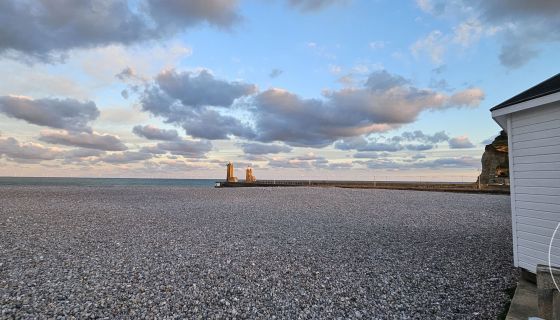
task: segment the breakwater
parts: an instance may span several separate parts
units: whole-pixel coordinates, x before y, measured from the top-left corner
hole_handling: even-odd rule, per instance
[[[509,186],[499,185],[482,185],[480,186],[476,183],[444,182],[412,182],[390,181],[344,181],[322,180],[258,180],[254,182],[249,182],[241,181],[237,182],[217,181],[215,185],[216,188],[256,187],[329,187],[369,189],[367,188],[384,189],[411,190],[434,191],[457,192],[482,193],[509,194]]]

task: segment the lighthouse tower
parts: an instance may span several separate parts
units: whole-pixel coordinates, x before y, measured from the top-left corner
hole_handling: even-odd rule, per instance
[[[237,182],[237,178],[234,175],[234,166],[232,162],[229,162],[227,165],[227,176],[226,181],[229,182]]]
[[[245,182],[248,183],[252,183],[256,181],[256,177],[253,175],[253,171],[251,167],[247,167],[246,172],[246,177]]]

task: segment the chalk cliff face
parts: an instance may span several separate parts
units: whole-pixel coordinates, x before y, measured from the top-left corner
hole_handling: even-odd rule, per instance
[[[482,171],[479,177],[481,184],[502,184],[506,183],[509,176],[508,144],[507,135],[504,131],[501,131],[499,136],[495,138],[493,142],[485,147],[485,151],[482,157]]]

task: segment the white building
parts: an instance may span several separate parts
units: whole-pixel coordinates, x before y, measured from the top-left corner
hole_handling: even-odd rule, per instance
[[[549,79],[492,108],[492,118],[508,133],[509,165],[513,238],[514,265],[535,273],[537,264],[549,264],[549,247],[551,265],[560,267],[560,229],[551,242],[552,238],[560,222],[560,73]]]

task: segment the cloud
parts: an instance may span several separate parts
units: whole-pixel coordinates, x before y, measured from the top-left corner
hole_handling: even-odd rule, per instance
[[[417,0],[417,4],[423,11],[438,16],[450,15],[454,16],[458,15],[465,20],[454,28],[453,41],[464,47],[476,42],[484,35],[490,36],[499,35],[498,42],[501,46],[499,57],[501,64],[508,68],[519,68],[538,56],[542,44],[560,41],[560,34],[551,30],[560,30],[560,2],[544,0],[535,1],[515,0],[507,1],[491,0],[487,1],[481,0],[471,1],[461,0],[455,1],[433,0]]]
[[[474,144],[471,142],[467,136],[458,136],[460,137],[455,137],[449,140],[449,144],[450,148],[454,149],[458,149],[473,148]]]
[[[329,64],[328,68],[330,73],[334,74],[336,75],[341,73],[342,71],[342,67],[338,65],[333,64]]]
[[[405,149],[413,151],[426,151],[434,148],[436,144],[449,140],[449,136],[443,131],[437,132],[432,135],[426,134],[419,130],[411,132],[404,132],[400,135],[387,138],[373,138],[367,139],[363,136],[347,138],[337,141],[334,145],[335,148],[341,150],[350,150],[365,151],[369,152],[373,151],[394,152],[400,151]],[[411,143],[403,144],[405,142],[413,142]]]
[[[273,154],[291,152],[293,148],[283,145],[270,144],[254,143],[243,143],[242,148],[245,154],[261,155],[266,154]]]
[[[484,97],[482,90],[475,88],[458,91],[450,95],[432,90],[415,87],[409,80],[383,70],[372,72],[362,86],[323,92],[323,99],[305,99],[283,89],[274,88],[258,93],[254,85],[217,79],[206,70],[196,73],[167,70],[156,77],[155,81],[146,87],[141,97],[141,109],[154,115],[162,117],[164,121],[184,128],[186,133],[196,138],[211,139],[225,139],[234,136],[258,142],[268,142],[280,141],[292,146],[324,147],[340,139],[387,131],[415,121],[422,111],[462,107],[476,107]],[[241,98],[243,103],[237,105],[242,108],[233,110],[235,101]]]
[[[163,3],[155,0],[141,0],[134,6],[126,0],[88,1],[61,0],[55,1],[28,1],[6,0],[0,2],[0,28],[3,32],[0,42],[0,54],[35,61],[56,62],[65,59],[65,52],[71,49],[99,47],[114,44],[128,45],[149,40],[155,40],[168,37],[203,22],[223,28],[228,28],[241,19],[236,11],[238,2],[234,0],[170,0]]]
[[[358,152],[353,155],[354,159],[355,158],[361,159],[362,158],[374,159],[379,158],[382,156],[388,155],[386,153],[372,152]]]
[[[118,79],[125,82],[130,82],[128,81],[137,82],[142,82],[146,81],[146,79],[138,74],[136,70],[129,66],[127,66],[117,74],[114,76]]]
[[[39,140],[49,143],[69,146],[73,146],[91,149],[110,151],[120,151],[127,150],[127,148],[117,136],[106,134],[101,134],[94,132],[82,132],[60,131],[42,131],[40,135]]]
[[[290,158],[279,158],[269,159],[268,165],[269,167],[282,168],[307,169],[327,169],[332,170],[348,168],[352,167],[352,163],[335,163],[329,162],[326,158],[322,156],[318,156],[312,153],[309,153],[304,155]]]
[[[421,161],[411,164],[411,167],[416,168],[429,168],[433,169],[452,168],[478,168],[480,165],[480,159],[472,157],[457,157],[453,158],[442,158],[431,160]]]
[[[277,69],[276,68],[274,69],[269,73],[269,77],[272,78],[276,78],[280,76],[283,72],[283,70]]]
[[[192,112],[190,117],[185,117],[176,123],[181,124],[186,133],[194,137],[213,140],[220,139],[228,139],[230,135],[251,139],[255,136],[253,129],[247,124],[232,116],[227,115],[223,115],[216,110],[204,109],[203,110]]]
[[[400,87],[408,85],[410,81],[398,75],[391,74],[384,70],[371,73],[368,78],[366,83],[366,87],[376,91],[382,91]]]
[[[111,153],[97,158],[95,162],[99,161],[114,164],[122,164],[133,163],[142,161],[147,160],[152,158],[152,155],[148,153],[131,151],[123,151],[125,152]]]
[[[141,152],[156,154],[162,154],[169,153],[173,155],[179,155],[184,157],[193,158],[201,158],[205,157],[208,152],[212,150],[212,144],[210,141],[202,140],[181,140],[177,141],[162,142],[152,146],[142,148],[140,151]]]
[[[530,45],[526,44],[516,43],[511,43],[503,45],[503,46],[499,55],[499,59],[502,64],[507,67],[512,69],[519,68],[538,55],[538,51]]]
[[[415,145],[413,144],[409,144],[411,145],[406,145],[405,148],[412,151],[424,151],[432,149],[435,146],[428,144],[419,144]]]
[[[169,141],[178,140],[179,136],[176,130],[172,130],[161,129],[151,125],[146,125],[144,126],[138,125],[133,128],[132,132],[137,135],[145,138],[151,140],[158,140]]]
[[[89,158],[99,157],[105,154],[106,152],[105,151],[83,148],[78,148],[72,150],[66,151],[64,155],[64,159],[66,163],[77,163],[82,164],[84,160],[88,159]],[[92,160],[94,159],[89,159]]]
[[[197,73],[187,71],[183,72],[178,72],[172,68],[159,74],[156,78],[157,87],[170,98],[180,101],[183,106],[197,108],[206,106],[227,107],[231,106],[235,99],[255,93],[257,89],[255,85],[235,81],[231,82],[215,78],[208,70],[204,69]]]
[[[235,81],[231,82],[217,79],[207,70],[202,70],[198,73],[188,72],[178,72],[171,69],[160,73],[152,84],[146,88],[141,98],[141,105],[143,110],[164,118],[165,122],[174,124],[183,127],[187,133],[194,137],[209,139],[224,139],[231,135],[248,138],[254,136],[251,128],[236,118],[219,113],[215,108],[228,108],[232,106],[235,100],[244,97],[254,94],[257,90],[255,85]]]
[[[415,130],[417,131],[409,132],[402,132],[401,137],[408,141],[415,141],[435,143],[443,142],[448,140],[449,136],[443,131],[437,132],[432,135],[426,134],[419,130]]]
[[[414,55],[418,57],[422,54],[427,54],[430,58],[434,64],[439,65],[443,64],[444,60],[444,55],[447,48],[447,41],[448,41],[442,32],[438,30],[434,30],[429,34],[425,37],[418,40],[411,46],[411,50]]]
[[[85,131],[92,132],[88,124],[91,121],[97,119],[100,113],[94,102],[89,101],[85,102],[81,102],[73,99],[59,99],[53,98],[35,99],[19,96],[0,96],[0,112],[10,117],[23,120],[36,125],[60,129],[64,129],[74,131]]]
[[[464,47],[468,47],[474,43],[477,43],[485,31],[483,26],[480,21],[476,19],[472,19],[463,22],[454,28],[454,34],[453,41],[459,44]]]
[[[437,170],[446,168],[449,169],[478,168],[480,165],[480,159],[472,157],[452,157],[418,161],[414,160],[424,159],[422,157],[412,158],[413,161],[406,162],[383,158],[367,160],[368,161],[358,160],[354,161],[354,163],[366,166],[371,169],[398,170],[423,169],[430,169]]]
[[[256,139],[263,142],[281,141],[294,146],[325,146],[341,138],[352,137],[371,133],[387,131],[415,121],[420,113],[427,110],[437,110],[458,107],[476,107],[485,96],[481,89],[469,89],[457,92],[451,96],[428,89],[422,89],[411,85],[409,81],[397,75],[390,74],[386,71],[375,71],[370,76],[362,88],[347,88],[336,91],[326,92],[323,99],[303,99],[293,93],[280,89],[269,89],[255,96],[255,106],[253,110],[257,135]]]
[[[362,137],[354,137],[356,138],[344,139],[335,143],[335,148],[341,150],[347,150],[370,151],[375,151],[394,152],[402,150],[404,147],[400,144],[396,142],[385,142],[369,141]]]
[[[267,157],[262,155],[247,154],[244,154],[243,156],[244,158],[245,159],[249,161],[267,161],[271,160]]]
[[[373,41],[369,43],[369,47],[373,50],[377,50],[382,49],[386,46],[386,42],[384,41]]]
[[[101,114],[98,120],[100,123],[114,125],[133,125],[139,122],[148,121],[149,119],[149,115],[140,111],[137,107],[125,106],[127,107],[115,107],[105,108],[101,110]]]
[[[319,10],[331,5],[338,4],[344,4],[350,2],[350,0],[289,0],[289,4],[294,7],[304,12],[315,11]]]
[[[208,168],[200,165],[197,165],[183,161],[179,160],[169,160],[161,159],[157,161],[146,161],[144,164],[149,173],[153,174],[154,171],[163,173],[170,172],[176,172],[183,173],[188,171],[206,169]]]
[[[13,161],[35,163],[47,160],[52,160],[62,158],[64,154],[62,150],[55,148],[44,147],[43,145],[31,142],[22,143],[12,137],[0,137],[0,156],[3,156]]]

